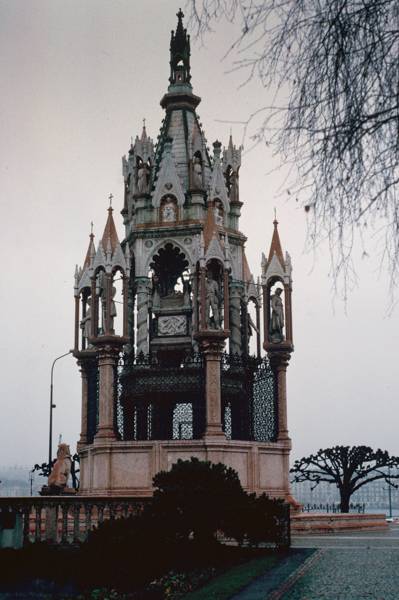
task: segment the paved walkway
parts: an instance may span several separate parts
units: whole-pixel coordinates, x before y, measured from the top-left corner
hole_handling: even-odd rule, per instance
[[[399,600],[399,525],[391,525],[390,531],[375,533],[332,534],[323,536],[295,536],[292,541],[293,553],[268,573],[253,582],[230,600]]]

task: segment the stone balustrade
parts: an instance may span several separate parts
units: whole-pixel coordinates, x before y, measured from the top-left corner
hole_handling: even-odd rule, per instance
[[[23,540],[24,544],[34,541],[47,541],[54,544],[60,544],[77,543],[85,540],[91,528],[106,519],[124,517],[137,514],[143,509],[146,499],[124,497],[120,498],[65,496],[30,497],[0,498],[0,516],[4,517],[4,513],[11,515],[22,515]],[[20,523],[22,519],[15,519],[15,523]]]

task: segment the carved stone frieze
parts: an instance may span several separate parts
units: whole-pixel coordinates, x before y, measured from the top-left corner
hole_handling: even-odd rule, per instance
[[[162,316],[158,317],[158,336],[166,336],[187,335],[187,318],[183,315],[175,315],[173,316]]]

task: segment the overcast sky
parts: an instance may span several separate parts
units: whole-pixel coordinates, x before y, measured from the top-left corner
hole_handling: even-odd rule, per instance
[[[105,227],[110,193],[114,195],[115,221],[121,241],[125,235],[122,224],[123,188],[121,157],[129,151],[131,136],[140,135],[145,117],[148,133],[156,142],[164,112],[158,105],[168,86],[170,30],[176,27],[179,2],[150,0],[0,0],[0,79],[3,85],[0,100],[0,159],[2,199],[1,234],[1,364],[0,465],[33,465],[48,460],[50,373],[53,360],[73,347],[74,321],[73,279],[75,264],[83,265],[93,220],[96,245]],[[360,285],[349,295],[347,306],[333,299],[328,247],[320,247],[316,262],[313,256],[303,253],[306,231],[306,214],[287,194],[278,195],[285,171],[269,173],[277,163],[265,146],[250,151],[251,141],[244,136],[243,122],[268,100],[258,80],[241,87],[245,75],[230,71],[234,55],[221,60],[238,33],[234,26],[223,24],[201,43],[192,41],[191,75],[194,93],[203,99],[198,109],[209,146],[217,139],[227,146],[231,128],[235,144],[245,143],[240,174],[240,192],[243,203],[240,230],[249,237],[245,248],[252,273],[260,276],[261,253],[269,251],[276,206],[282,250],[290,252],[294,271],[293,311],[295,349],[287,373],[289,429],[293,444],[292,460],[329,446],[366,444],[399,455],[398,441],[399,417],[398,406],[399,372],[397,354],[399,309],[387,318],[389,278],[378,273],[379,257],[375,254],[373,237],[367,248],[370,257],[361,260],[363,248],[355,248]],[[80,430],[80,374],[75,360],[69,355],[56,363],[54,373],[54,449],[60,436],[75,452]]]

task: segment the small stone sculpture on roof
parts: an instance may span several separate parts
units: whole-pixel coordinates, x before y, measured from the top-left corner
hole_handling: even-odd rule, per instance
[[[201,165],[200,160],[197,156],[194,161],[193,170],[193,184],[194,188],[202,188],[202,169]]]

